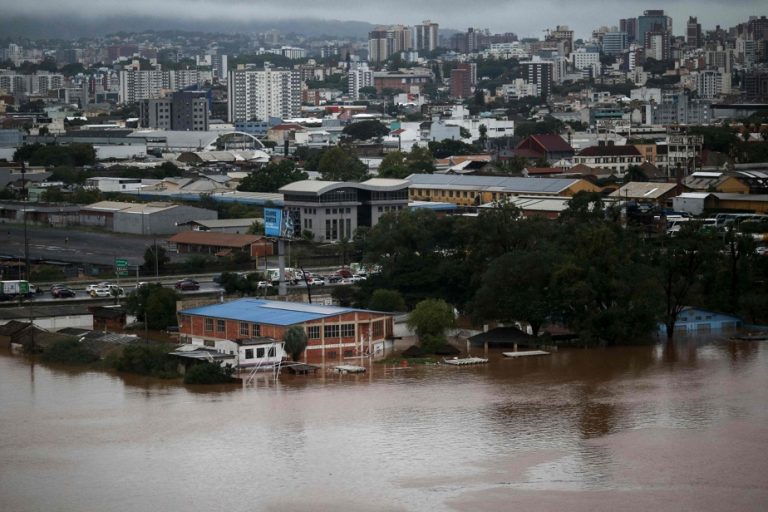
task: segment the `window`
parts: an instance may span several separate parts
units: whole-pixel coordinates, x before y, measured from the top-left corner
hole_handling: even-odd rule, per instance
[[[263,358],[265,354],[265,350],[262,346],[262,348],[257,348],[256,353],[257,358],[261,359],[262,358]]]
[[[261,336],[260,324],[252,324],[252,336]]]
[[[209,347],[215,347],[215,344],[214,340],[204,340],[204,346]]]
[[[241,336],[249,336],[249,324],[244,322],[241,322],[239,331]]]
[[[355,335],[355,325],[353,324],[342,324],[341,327],[341,337],[354,337]]]
[[[324,328],[324,337],[327,338],[338,338],[339,336],[339,325],[325,325]]]
[[[308,326],[307,329],[307,335],[308,339],[320,339],[320,326]]]
[[[253,359],[253,353],[254,353],[253,349],[245,349],[245,352],[244,359]]]
[[[206,318],[205,321],[205,331],[213,331],[213,319],[209,318]]]
[[[372,337],[376,339],[383,337],[383,321],[377,321],[372,324]]]
[[[220,320],[220,319],[216,321],[216,328],[217,332],[224,332],[225,330],[225,320]]]
[[[268,356],[271,357],[275,357],[276,355],[276,348],[275,346],[271,346],[269,349],[269,353]]]

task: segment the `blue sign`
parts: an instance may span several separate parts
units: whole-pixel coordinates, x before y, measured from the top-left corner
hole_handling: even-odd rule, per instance
[[[278,237],[282,235],[283,228],[282,209],[266,208],[264,210],[264,222],[265,236]]]

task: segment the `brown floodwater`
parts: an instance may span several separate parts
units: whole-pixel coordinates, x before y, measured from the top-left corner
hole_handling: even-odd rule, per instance
[[[674,345],[562,350],[550,356],[510,360],[494,352],[487,366],[461,368],[442,366],[395,370],[376,365],[365,375],[282,376],[277,384],[263,376],[250,386],[192,389],[159,380],[33,365],[21,358],[0,354],[0,511],[30,511],[420,511],[424,510],[519,511],[757,511],[768,510],[768,342],[731,342],[715,338],[680,340]]]

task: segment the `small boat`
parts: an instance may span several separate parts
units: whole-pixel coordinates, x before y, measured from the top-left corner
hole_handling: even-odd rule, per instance
[[[332,367],[332,371],[342,374],[346,374],[350,373],[355,374],[363,373],[367,370],[365,367],[353,365],[340,365]]]
[[[525,351],[503,352],[503,356],[510,358],[533,356],[550,355],[550,352],[539,350],[533,350],[529,351]]]
[[[462,358],[444,359],[443,363],[456,366],[474,365],[479,364],[484,364],[488,363],[488,358],[472,357],[468,357],[466,358]]]

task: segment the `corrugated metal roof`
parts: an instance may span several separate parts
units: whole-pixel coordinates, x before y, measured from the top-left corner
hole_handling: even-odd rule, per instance
[[[223,247],[242,248],[261,241],[265,237],[254,235],[224,233],[205,231],[182,231],[169,238],[170,243]]]
[[[495,188],[496,190],[530,194],[543,193],[558,193],[577,183],[578,179],[525,178],[519,177],[503,177],[459,175],[425,174],[412,174],[407,179],[411,182],[411,186],[441,188],[445,187],[485,189]]]
[[[181,311],[181,314],[198,316],[202,316],[264,324],[288,326],[362,310],[341,307],[289,302],[263,300],[251,298],[245,298],[226,303],[207,306]]]

